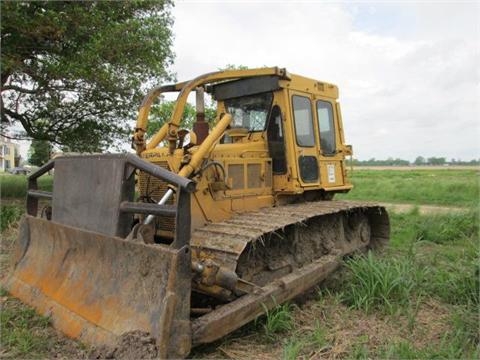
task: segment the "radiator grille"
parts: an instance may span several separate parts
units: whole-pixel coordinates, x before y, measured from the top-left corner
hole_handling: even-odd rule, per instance
[[[261,171],[261,164],[249,164],[247,166],[247,170],[248,182],[247,184],[248,188],[259,188],[262,186]]]
[[[242,189],[245,187],[244,176],[244,165],[242,164],[234,164],[228,166],[228,175],[232,180],[232,189]]]
[[[168,183],[144,172],[140,171],[139,176],[139,192],[141,201],[148,202],[159,202],[162,197],[168,190]],[[175,219],[172,217],[157,217],[157,229],[161,231],[173,232],[174,230]],[[152,162],[152,163],[165,169],[170,170],[167,162]],[[174,194],[167,202],[167,204],[174,204]]]

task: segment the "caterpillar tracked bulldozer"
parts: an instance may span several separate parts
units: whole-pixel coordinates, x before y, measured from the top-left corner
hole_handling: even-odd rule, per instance
[[[186,357],[193,346],[214,341],[247,323],[274,306],[297,296],[321,281],[339,266],[343,257],[354,252],[382,245],[389,240],[389,219],[384,207],[369,203],[332,200],[335,194],[348,192],[352,187],[347,177],[345,157],[352,154],[352,147],[345,144],[337,89],[335,85],[288,73],[285,69],[275,67],[245,70],[226,70],[202,75],[190,81],[156,88],[148,94],[141,105],[132,141],[136,153],[56,157],[28,178],[27,214],[22,220],[12,274],[5,285],[9,292],[52,318],[53,325],[68,335],[90,344],[113,345],[121,336],[137,331],[147,333],[155,340],[159,358]],[[170,121],[147,141],[146,132],[150,110],[155,99],[165,92],[179,92]],[[190,93],[196,95],[196,122],[192,130],[181,129],[181,118]],[[204,101],[205,92],[217,101],[217,116],[212,130],[205,120]],[[37,189],[37,178],[53,168],[54,172],[53,192],[49,193]]]

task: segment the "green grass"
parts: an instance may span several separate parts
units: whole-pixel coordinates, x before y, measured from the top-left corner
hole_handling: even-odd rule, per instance
[[[423,273],[422,291],[429,296],[435,297],[446,303],[457,305],[479,306],[480,281],[479,274],[480,255],[479,250],[479,217],[477,208],[465,213],[420,215],[415,211],[404,214],[390,213],[392,230],[391,253],[398,252],[403,259],[408,259],[414,268],[411,273]]]
[[[0,174],[0,198],[23,198],[26,196],[27,184],[27,176],[22,175]],[[48,175],[44,175],[38,179],[38,186],[40,190],[52,191],[53,183],[53,176]]]
[[[393,315],[398,309],[408,307],[412,298],[420,296],[432,296],[450,304],[473,306],[479,306],[479,266],[480,260],[478,248],[479,224],[477,211],[455,214],[420,215],[415,211],[405,214],[390,214],[392,226],[392,250],[385,255],[377,257],[371,253],[348,260],[346,266],[349,275],[343,287],[343,301],[349,305],[368,313],[379,310]]]
[[[393,231],[391,243],[395,246],[403,244],[411,240],[432,242],[438,244],[452,244],[460,242],[466,239],[478,238],[479,220],[479,210],[475,208],[464,213],[436,214],[420,215],[416,208],[412,212],[402,214],[390,213],[391,227]]]
[[[41,358],[43,354],[47,353],[51,343],[49,336],[44,330],[48,327],[50,322],[49,318],[37,315],[33,309],[26,307],[21,304],[17,305],[16,300],[10,299],[4,304],[2,304],[2,310],[0,313],[0,319],[1,329],[0,336],[3,352],[10,358]],[[6,295],[2,289],[2,296]]]
[[[23,213],[23,209],[20,207],[16,205],[12,204],[1,204],[0,207],[0,231],[2,232],[12,225],[16,223],[20,218]]]
[[[283,359],[286,360],[293,360],[297,359],[303,346],[303,343],[299,340],[295,338],[290,338],[285,345],[283,349]]]
[[[283,333],[292,329],[293,329],[293,321],[291,305],[287,303],[280,305],[275,307],[269,310],[264,306],[265,314],[263,322],[263,326],[264,333],[267,339],[273,341],[277,339],[278,334]]]
[[[479,172],[475,170],[411,170],[407,171],[389,170],[356,170],[349,174],[354,187],[348,194],[337,194],[336,198],[402,203],[448,205],[453,206],[478,206],[480,197]]]

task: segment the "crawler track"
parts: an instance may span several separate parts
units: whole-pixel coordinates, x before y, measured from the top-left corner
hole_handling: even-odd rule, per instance
[[[191,241],[194,258],[210,258],[223,267],[235,272],[243,279],[262,286],[271,282],[324,256],[331,255],[342,256],[368,246],[373,247],[388,241],[389,235],[389,222],[387,212],[383,206],[366,202],[338,201],[321,201],[293,204],[240,214],[224,222],[208,225],[194,231]]]

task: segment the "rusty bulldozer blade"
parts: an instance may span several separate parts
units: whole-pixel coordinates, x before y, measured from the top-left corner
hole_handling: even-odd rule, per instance
[[[125,232],[125,214],[152,211],[170,214],[189,235],[189,195],[183,191],[182,184],[178,183],[178,206],[163,207],[154,204],[146,210],[117,193],[118,187],[109,192],[112,187],[108,181],[97,181],[107,173],[124,189],[134,189],[129,186],[133,181],[134,167],[156,173],[157,169],[128,155],[79,158],[75,161],[55,159],[54,194],[49,194],[36,190],[35,179],[54,165],[47,165],[31,176],[27,200],[29,213],[22,220],[14,257],[14,270],[4,285],[11,294],[35,308],[40,313],[51,317],[52,324],[67,335],[88,344],[114,346],[122,335],[140,331],[155,339],[159,358],[175,358],[184,357],[189,353],[191,345],[190,306],[191,276],[191,254],[187,236],[179,234],[171,245],[143,243],[132,232]],[[31,197],[52,197],[53,211],[51,220],[34,216],[39,205]],[[69,177],[79,182],[77,190],[86,196],[85,202],[78,201],[79,196],[61,184]],[[98,219],[96,213],[117,213],[117,217]],[[100,196],[97,206],[105,205],[105,209],[91,208],[91,203]],[[181,207],[187,212],[187,216],[176,216]],[[97,191],[88,193],[95,185]],[[183,219],[188,221],[187,225],[182,224]],[[79,205],[72,206],[74,199]],[[86,217],[89,212],[95,215]],[[115,224],[119,217],[122,221]]]
[[[5,286],[11,294],[37,309],[41,313],[50,315],[54,326],[69,336],[91,344],[114,344],[119,336],[126,332],[141,330],[147,332],[156,339],[162,359],[168,355],[185,356],[190,350],[189,304],[184,301],[190,293],[189,256],[188,247],[177,250],[162,246],[137,243],[82,230],[27,216],[23,220],[16,255],[14,272]]]

